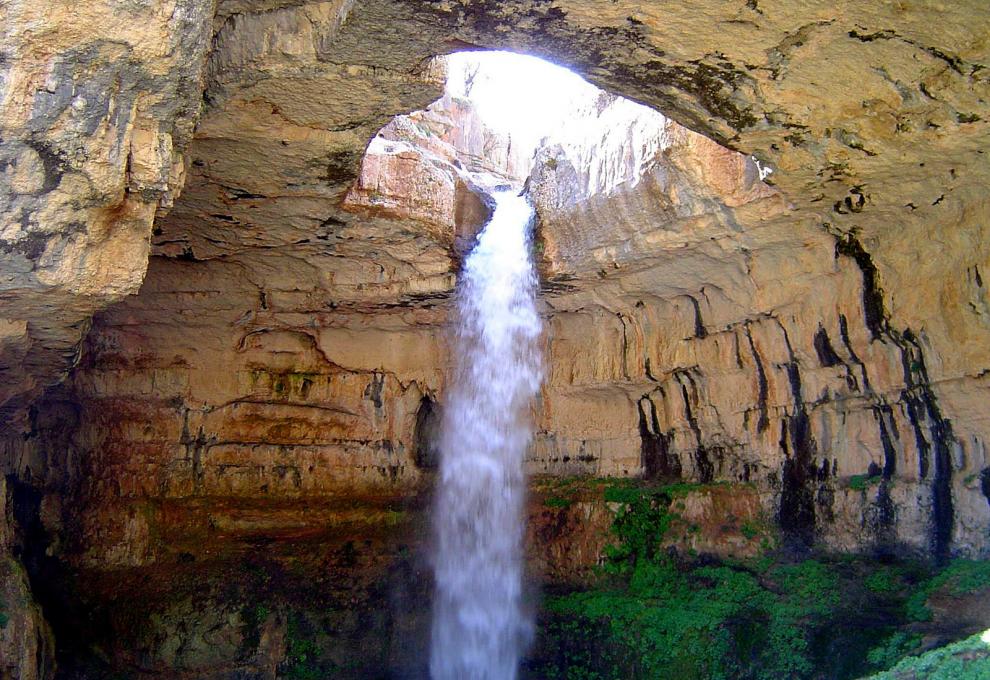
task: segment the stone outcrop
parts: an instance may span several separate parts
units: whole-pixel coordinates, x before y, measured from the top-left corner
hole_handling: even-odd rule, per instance
[[[568,458],[571,472],[626,474],[632,469],[665,479],[756,481],[767,491],[783,529],[808,543],[820,539],[838,549],[912,547],[919,552],[984,552],[990,511],[978,480],[985,466],[983,438],[955,434],[934,393],[974,389],[966,380],[946,379],[936,389],[928,362],[945,363],[926,336],[892,329],[870,290],[876,272],[856,236],[830,233],[814,220],[803,219],[779,194],[760,182],[758,164],[647,111],[635,114],[633,124],[615,126],[615,103],[597,112],[605,130],[626,129],[629,136],[544,148],[530,182],[539,213],[548,280],[563,284],[550,295],[550,386],[567,394],[566,408],[546,399],[545,436],[536,449],[548,457],[547,471]],[[601,408],[605,386],[622,393],[607,396],[611,409]]]
[[[49,5],[23,0],[3,6],[0,279],[1,467],[22,493],[33,540],[0,543],[18,598],[28,591],[15,552],[33,575],[52,560],[81,575],[92,603],[105,596],[108,574],[130,574],[138,602],[143,582],[186,564],[182,584],[223,576],[257,546],[285,546],[330,526],[322,544],[341,586],[365,593],[403,548],[395,512],[419,513],[434,461],[429,434],[442,407],[448,365],[445,326],[460,255],[487,212],[470,173],[523,180],[531,162],[477,124],[465,102],[441,97],[443,67],[432,57],[465,46],[514,48],[570,65],[604,89],[665,112],[662,118],[608,94],[587,105],[581,120],[606,126],[590,144],[562,134],[541,148],[527,188],[537,205],[548,371],[529,468],[540,476],[629,476],[742,485],[738,511],[772,519],[794,543],[934,555],[987,555],[990,500],[987,397],[990,390],[990,224],[985,193],[990,89],[984,3],[725,3],[397,1],[168,0]],[[269,673],[289,624],[274,614],[254,619],[228,603],[214,607],[237,620],[222,643],[190,632],[180,659],[172,632],[135,644],[150,655],[121,661],[152,673],[179,666],[194,675],[211,643],[230,652],[212,666]],[[548,549],[532,560],[561,582],[588,567],[600,545],[605,507],[590,501],[533,513]],[[717,537],[726,500],[702,494],[685,505]],[[357,514],[388,535],[356,559],[343,546],[369,530]],[[27,599],[17,630],[43,648],[43,624]],[[684,548],[750,550],[730,531],[713,543],[699,536]],[[42,604],[64,601],[65,593],[40,592]],[[766,185],[752,154],[773,171]]]
[[[524,144],[514,142],[510,134],[493,129],[486,123],[472,100],[446,92],[423,111],[414,111],[391,120],[376,136],[384,139],[412,143],[419,149],[430,152],[468,172],[495,176],[514,183],[522,183],[532,170],[534,148],[530,149]],[[436,68],[446,69],[444,59],[437,59]]]
[[[84,4],[11,1],[0,12],[4,44],[0,80],[2,108],[0,159],[4,182],[0,183],[0,269],[2,273],[0,304],[0,369],[4,377],[0,392],[0,413],[13,432],[25,426],[26,405],[70,369],[93,312],[139,289],[146,267],[153,219],[172,205],[185,180],[182,152],[191,139],[201,98],[203,66],[211,32],[212,4],[190,0],[169,0],[145,5],[102,2]]]
[[[473,243],[476,235],[491,217],[495,205],[488,195],[491,186],[508,183],[519,185],[524,179],[509,153],[509,140],[485,127],[470,101],[456,99],[446,94],[426,110],[395,118],[374,137],[364,154],[360,173],[344,200],[343,206],[350,211],[396,220],[419,222],[419,230],[450,249],[455,259],[460,260]]]

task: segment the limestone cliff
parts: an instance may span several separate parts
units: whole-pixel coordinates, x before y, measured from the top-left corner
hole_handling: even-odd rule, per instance
[[[955,432],[936,395],[968,395],[975,386],[960,378],[935,380],[933,368],[951,362],[934,350],[933,329],[899,331],[891,326],[879,298],[876,268],[855,234],[839,234],[806,217],[759,180],[758,164],[649,112],[631,113],[634,123],[615,127],[614,103],[598,112],[605,130],[626,129],[630,136],[545,148],[531,182],[540,213],[549,280],[562,282],[550,295],[550,389],[567,395],[566,406],[545,400],[544,438],[537,450],[546,471],[644,475],[704,482],[723,480],[757,484],[784,530],[809,543],[820,539],[838,549],[913,547],[918,552],[983,554],[990,512],[980,481],[986,467],[983,438]]]
[[[212,3],[184,0],[150,3],[36,3],[17,0],[0,8],[4,47],[0,76],[0,99],[3,103],[0,160],[4,180],[0,186],[0,269],[3,273],[0,306],[1,369],[6,377],[0,391],[3,419],[14,432],[24,427],[25,406],[47,386],[59,380],[72,363],[93,312],[137,290],[144,278],[153,219],[172,205],[184,182],[183,151],[192,137],[201,98],[205,57],[211,33]]]
[[[530,159],[513,158],[504,141],[464,124],[471,114],[450,98],[438,107],[444,73],[435,56],[468,46],[517,49],[571,66],[609,92],[582,114],[611,128],[588,145],[561,136],[540,150],[528,188],[538,206],[548,369],[530,470],[547,476],[622,475],[740,484],[740,511],[771,518],[797,543],[924,554],[988,556],[990,519],[990,356],[990,224],[985,187],[990,118],[985,2],[679,3],[612,2],[171,0],[53,4],[16,0],[0,7],[4,44],[0,61],[0,214],[0,411],[4,415],[0,463],[23,514],[0,550],[28,563],[30,573],[57,567],[87,572],[93,599],[119,574],[131,574],[134,602],[147,595],[140,585],[174,567],[192,584],[208,570],[221,610],[224,559],[312,538],[341,575],[335,592],[362,591],[405,550],[397,528],[414,526],[434,459],[429,433],[442,406],[448,366],[445,325],[460,255],[488,211],[469,174],[488,170],[521,180]],[[191,631],[188,658],[154,640],[129,641],[149,654],[126,661],[152,673],[179,666],[194,674],[207,649],[237,649],[213,667],[270,669],[285,623],[272,616],[236,619],[240,637],[213,646]],[[542,533],[548,551],[533,558],[560,579],[596,560],[597,539],[586,535],[572,554],[557,533]],[[574,530],[598,522],[594,503],[546,520]],[[43,626],[27,602],[16,629],[43,648]],[[697,517],[719,513],[726,499],[693,499]],[[358,557],[344,547],[371,532],[373,546]],[[752,155],[774,171],[765,185]],[[618,94],[664,113],[642,113]]]

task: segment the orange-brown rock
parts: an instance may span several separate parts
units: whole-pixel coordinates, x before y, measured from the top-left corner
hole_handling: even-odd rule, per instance
[[[396,125],[376,143],[395,145],[360,166],[369,141],[397,115],[425,108],[440,96],[443,71],[433,57],[466,44],[532,52],[572,66],[608,90],[664,112],[670,120],[635,114],[608,96],[581,114],[608,126],[590,145],[562,135],[541,150],[529,188],[539,210],[548,379],[535,416],[539,431],[528,462],[532,473],[746,482],[764,513],[795,538],[838,548],[987,556],[990,507],[988,388],[990,234],[985,164],[990,116],[985,3],[807,3],[481,2],[251,0],[57,3],[17,0],[0,8],[5,41],[0,68],[0,215],[0,408],[4,418],[0,468],[37,495],[44,553],[84,569],[156,569],[177,557],[168,528],[240,527],[283,522],[286,503],[383,502],[418,495],[430,479],[422,434],[441,406],[449,363],[445,323],[457,268],[456,236],[469,237],[485,213],[460,171],[495,171],[520,180],[529,159],[513,158],[505,141],[484,131],[457,100]],[[588,560],[596,544],[577,538],[545,561],[551,574],[575,551]],[[713,499],[694,510],[714,528],[722,507]],[[381,213],[344,205],[349,192],[368,208],[381,200]],[[774,170],[767,188],[750,153]],[[253,506],[249,516],[202,509]],[[575,532],[582,516],[562,514]]]
[[[17,0],[0,9],[4,48],[0,93],[2,101],[0,167],[0,325],[4,348],[0,357],[0,412],[11,430],[24,429],[26,406],[46,387],[60,380],[69,369],[93,312],[139,289],[146,268],[153,219],[172,205],[184,182],[183,151],[191,138],[203,86],[202,76],[213,13],[210,3],[176,0],[120,8],[117,3],[37,3]]]

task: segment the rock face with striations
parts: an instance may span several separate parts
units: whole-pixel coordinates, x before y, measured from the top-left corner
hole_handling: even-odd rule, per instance
[[[786,532],[809,543],[820,540],[835,548],[983,553],[989,513],[979,480],[986,463],[980,437],[968,444],[957,437],[936,398],[927,362],[944,362],[913,330],[893,331],[878,305],[874,267],[854,235],[837,235],[800,216],[782,195],[761,182],[759,165],[646,110],[622,127],[630,138],[602,138],[544,148],[531,181],[541,220],[549,281],[562,281],[562,289],[549,296],[551,382],[570,400],[566,409],[547,402],[548,420],[537,453],[545,452],[548,472],[569,458],[568,472],[626,474],[632,468],[648,476],[705,482],[724,480],[753,484],[765,494],[768,509]],[[611,132],[618,102],[596,113]],[[610,394],[608,410],[597,408],[606,385],[623,395]],[[587,466],[575,463],[591,449]],[[953,501],[967,509],[953,514]],[[629,458],[637,442],[639,459]]]
[[[69,370],[93,312],[139,289],[146,267],[153,219],[173,204],[185,178],[182,151],[192,137],[201,98],[203,68],[211,31],[211,3],[183,0],[149,3],[41,3],[16,0],[0,9],[4,47],[0,76],[0,96],[3,101],[0,202],[0,341],[4,379],[0,394],[3,419],[13,431],[23,427],[27,404]]]
[[[0,557],[19,575],[24,564],[47,614],[69,595],[46,587],[45,573],[79,575],[80,601],[102,612],[114,584],[126,582],[126,602],[148,602],[157,623],[134,640],[108,628],[121,664],[144,673],[271,673],[291,622],[227,597],[259,571],[231,567],[262,558],[279,563],[292,598],[307,599],[314,582],[340,603],[399,587],[385,576],[417,573],[401,536],[414,529],[435,460],[430,435],[442,407],[448,364],[445,327],[460,256],[488,210],[469,174],[483,170],[521,181],[531,163],[481,128],[463,102],[441,98],[443,70],[432,57],[469,45],[527,51],[571,66],[611,93],[589,103],[575,124],[601,124],[606,131],[583,141],[561,129],[538,153],[527,188],[537,207],[548,369],[529,466],[540,475],[636,476],[738,485],[732,499],[710,489],[686,503],[702,525],[728,508],[772,520],[796,543],[924,554],[986,556],[990,550],[990,414],[990,227],[985,155],[990,139],[986,3],[809,3],[479,2],[253,0],[55,3],[20,0],[3,5],[0,279],[0,402],[4,419],[0,459],[17,512],[4,512]],[[598,557],[602,508],[589,501],[562,517],[535,510],[533,534],[546,549],[532,560],[565,582]],[[18,576],[18,632],[38,643],[17,668],[23,677],[44,676],[44,628]],[[377,643],[370,608],[340,624],[367,648],[416,649],[398,628]],[[183,613],[202,608],[191,592],[209,582],[213,620],[178,634]],[[774,171],[766,184],[751,153]],[[74,610],[53,626],[72,631]],[[663,110],[666,118],[613,95]]]

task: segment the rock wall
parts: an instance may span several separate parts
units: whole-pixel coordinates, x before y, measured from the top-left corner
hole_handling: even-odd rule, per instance
[[[561,285],[550,294],[550,383],[567,392],[566,408],[549,402],[541,451],[552,465],[569,458],[572,471],[628,474],[632,469],[663,478],[757,482],[785,531],[809,543],[819,539],[838,550],[911,548],[919,552],[984,554],[990,511],[981,481],[986,467],[985,434],[955,431],[936,395],[956,395],[959,403],[977,397],[980,383],[960,376],[935,380],[933,373],[953,360],[936,351],[933,330],[892,329],[875,288],[877,270],[855,235],[838,235],[795,213],[782,196],[759,181],[758,165],[648,111],[636,113],[627,137],[614,138],[614,110],[597,112],[609,136],[543,150],[530,184],[542,219],[541,231],[548,279]],[[630,455],[638,438],[639,459]]]
[[[351,526],[327,540],[336,555],[357,533],[337,503],[381,519],[428,487],[433,455],[429,434],[442,404],[447,362],[444,327],[461,245],[483,219],[485,206],[461,175],[464,168],[518,172],[508,155],[486,169],[463,153],[487,141],[484,134],[445,138],[436,148],[382,152],[378,171],[360,169],[367,143],[394,117],[436,101],[444,74],[432,57],[467,45],[517,49],[569,64],[609,91],[664,111],[671,120],[645,117],[591,147],[563,139],[542,149],[529,189],[539,207],[549,378],[538,407],[531,472],[548,475],[623,475],[743,484],[794,542],[924,553],[987,555],[990,514],[988,387],[990,232],[984,173],[990,115],[985,3],[782,3],[502,2],[289,2],[262,0],[48,3],[26,0],[3,5],[0,237],[0,405],[4,418],[0,466],[25,496],[37,546],[18,554],[35,575],[48,558],[93,573],[162,568],[203,558],[204,545],[285,545],[319,526]],[[383,207],[371,187],[408,171],[436,179],[438,201],[409,206],[417,182],[385,183],[399,197]],[[607,119],[623,108],[607,97],[586,116]],[[765,187],[750,152],[775,171]]]
[[[366,3],[352,15],[350,2],[288,3],[266,0],[226,0],[219,2],[160,3],[118,12],[115,2],[89,3],[82,14],[19,2],[5,6],[4,98],[10,112],[4,136],[10,182],[7,204],[10,271],[23,271],[5,298],[12,307],[3,325],[8,368],[13,398],[34,381],[40,388],[58,377],[69,362],[89,314],[138,285],[144,269],[143,237],[153,210],[104,215],[43,213],[56,182],[64,174],[89,178],[50,197],[53,206],[91,191],[93,208],[120,205],[131,136],[135,136],[129,200],[170,203],[182,182],[178,154],[187,144],[203,89],[198,75],[212,30],[214,51],[200,135],[204,147],[225,147],[251,167],[252,158],[265,158],[277,186],[320,192],[344,169],[352,173],[367,140],[392,115],[425,105],[432,97],[414,83],[432,55],[466,44],[527,50],[573,66],[614,91],[662,109],[685,124],[731,146],[757,153],[780,171],[777,178],[792,204],[843,233],[858,229],[886,290],[888,311],[898,317],[897,328],[919,328],[942,316],[941,296],[965,314],[973,297],[979,298],[986,255],[974,233],[952,256],[968,275],[938,294],[917,296],[934,273],[903,264],[909,247],[980,207],[978,166],[986,131],[981,101],[987,86],[979,27],[987,9],[977,1],[940,9],[918,6],[864,8],[847,1],[826,7],[720,7],[702,1],[662,9],[629,0],[604,7],[578,0],[554,3]],[[236,165],[215,160],[210,174],[201,158],[192,186],[223,177],[241,200],[260,179],[239,177]],[[979,366],[982,335],[966,332],[955,367]],[[46,250],[37,235],[57,236],[42,271],[61,261],[61,274],[27,274]],[[44,289],[52,306],[75,312],[56,320],[31,296]],[[140,237],[123,238],[126,223],[141,224]],[[31,144],[54,144],[46,162]],[[122,105],[118,124],[109,116],[124,99],[138,106]],[[83,239],[76,225],[93,225],[93,236]],[[54,252],[73,239],[74,250],[64,257]],[[310,167],[324,181],[301,181]],[[964,317],[951,320],[955,330],[967,324]]]
[[[578,140],[564,131],[541,150],[528,186],[540,216],[536,248],[542,254],[548,376],[535,416],[538,433],[527,466],[536,475],[642,476],[673,481],[739,483],[755,489],[763,513],[798,543],[934,555],[984,554],[990,513],[982,487],[982,449],[956,436],[937,398],[928,366],[933,351],[916,334],[895,332],[874,308],[858,240],[831,233],[798,215],[780,192],[761,181],[758,164],[644,108],[611,97],[586,111],[579,128],[597,121],[607,136]],[[283,501],[342,499],[394,502],[426,492],[435,455],[430,437],[441,407],[448,364],[446,324],[457,261],[452,241],[464,224],[458,222],[457,183],[469,181],[450,148],[443,154],[418,148],[419,132],[401,139],[393,122],[389,139],[377,137],[329,238],[214,257],[154,257],[142,293],[97,316],[78,367],[64,387],[53,391],[43,411],[71,413],[72,424],[56,423],[59,445],[26,446],[42,459],[21,458],[25,470],[59,470],[60,444],[74,452],[72,472],[48,484],[58,495],[70,488],[71,510],[60,520],[78,534],[65,558],[88,568],[141,566],[173,557],[177,549],[161,539],[176,518],[173,500],[206,497],[232,509],[264,499],[278,518]],[[448,190],[415,191],[425,181]],[[162,230],[182,228],[172,216]]]
[[[0,268],[2,272],[0,306],[1,369],[5,377],[0,394],[3,421],[14,431],[24,427],[26,407],[45,387],[58,381],[71,366],[93,311],[138,290],[144,276],[153,219],[172,205],[184,182],[183,151],[192,137],[203,86],[202,73],[211,32],[213,3],[190,0],[168,0],[145,5],[120,6],[116,2],[76,3],[9,2],[1,10],[4,43],[0,95],[4,112],[0,125],[0,166],[5,177],[0,190]]]
[[[23,567],[10,553],[11,549],[18,540],[11,532],[13,511],[8,504],[8,493],[5,480],[0,479],[0,677],[4,680],[37,680],[50,677],[54,670],[54,642],[49,628],[38,605],[34,601],[28,579]]]

